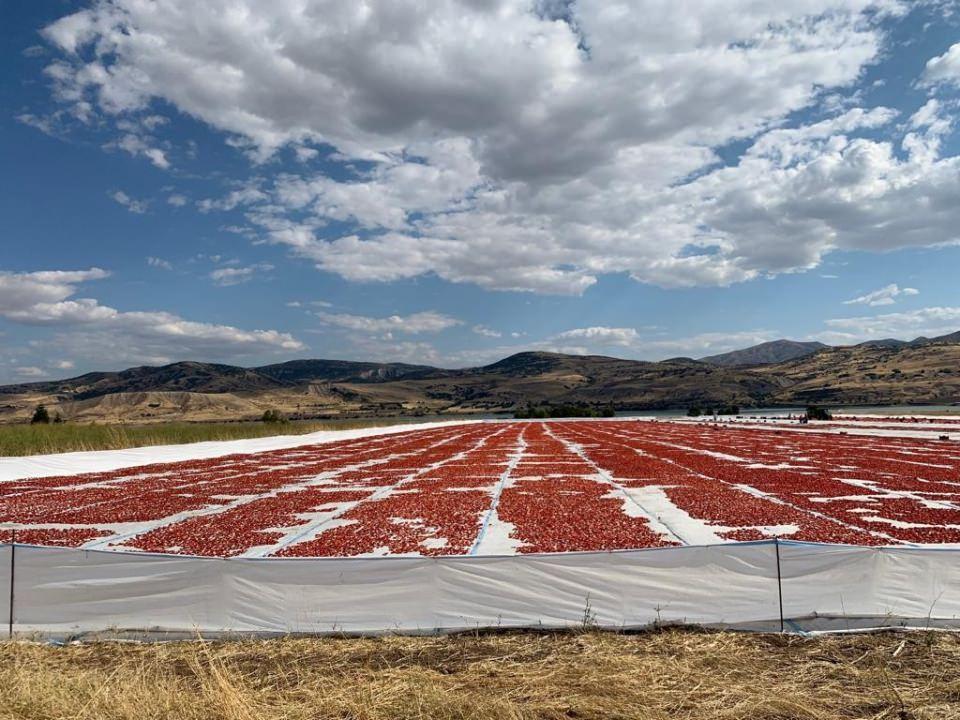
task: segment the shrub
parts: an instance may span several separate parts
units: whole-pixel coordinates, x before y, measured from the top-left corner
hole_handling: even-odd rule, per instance
[[[518,419],[578,418],[612,417],[615,413],[612,404],[602,408],[591,407],[583,404],[544,404],[536,406],[530,404],[515,411],[513,416]]]
[[[687,414],[688,417],[698,417],[702,415],[702,411],[700,407],[696,406],[693,406],[688,409]]]
[[[31,424],[49,424],[51,420],[49,413],[45,406],[43,404],[39,404],[36,408],[31,420]]]
[[[261,421],[265,423],[282,423],[286,421],[283,415],[278,410],[272,409],[268,409],[263,414]]]
[[[807,407],[806,416],[808,420],[827,421],[832,420],[833,418],[832,414],[826,409],[822,407],[814,405]]]

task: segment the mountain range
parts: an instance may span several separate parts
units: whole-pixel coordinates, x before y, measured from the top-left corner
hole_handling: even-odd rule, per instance
[[[0,386],[0,422],[24,421],[41,401],[70,421],[119,422],[234,420],[258,418],[267,409],[277,409],[292,417],[329,417],[443,413],[460,414],[506,411],[531,403],[583,403],[627,410],[681,408],[696,405],[787,406],[821,402],[834,405],[960,403],[960,336],[960,332],[935,338],[873,341],[851,346],[833,347],[820,343],[780,340],[701,359],[677,358],[656,362],[541,352],[522,352],[482,367],[451,370],[421,365],[305,359],[250,368],[189,361],[159,367],[143,366],[116,372],[94,372],[63,380]]]

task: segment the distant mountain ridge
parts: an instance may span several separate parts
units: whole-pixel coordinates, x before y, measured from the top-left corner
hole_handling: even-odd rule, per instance
[[[508,411],[531,403],[582,403],[634,410],[737,404],[742,406],[799,405],[810,403],[849,404],[960,403],[960,332],[933,338],[918,338],[912,341],[879,341],[844,347],[782,340],[699,360],[676,358],[655,362],[532,351],[518,353],[485,366],[451,370],[422,365],[306,359],[249,368],[221,364],[184,361],[160,367],[142,366],[116,372],[92,372],[73,378],[0,387],[0,422],[23,421],[41,401],[72,421],[147,422],[163,420],[255,419],[266,409],[278,409],[291,417],[320,417]]]
[[[786,339],[780,339],[733,351],[701,358],[701,361],[728,367],[746,367],[780,363],[808,356],[833,346],[816,341],[797,341]],[[960,343],[960,331],[932,338],[920,336],[910,341],[889,338],[866,341],[854,347],[884,347],[888,348],[915,347],[934,344],[947,344]]]
[[[801,342],[782,339],[763,343],[747,348],[702,358],[703,362],[729,367],[760,365],[783,362],[812,354],[829,346],[820,342]]]

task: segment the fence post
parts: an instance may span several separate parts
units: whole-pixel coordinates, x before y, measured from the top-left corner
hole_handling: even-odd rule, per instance
[[[780,632],[783,633],[785,628],[785,624],[783,606],[783,601],[782,578],[779,544],[780,546],[779,537],[775,537],[775,546],[777,573],[779,607],[780,627]]]
[[[13,639],[14,611],[14,602],[15,596],[14,585],[15,575],[16,543],[16,529],[12,529],[11,545],[10,570],[9,609],[8,626],[9,638]]]

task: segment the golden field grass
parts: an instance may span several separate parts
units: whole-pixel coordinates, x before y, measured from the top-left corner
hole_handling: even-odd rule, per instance
[[[559,634],[513,633],[420,638],[310,639],[145,644],[99,643],[58,647],[26,643],[0,643],[0,719],[219,720],[354,718],[365,720],[427,718],[491,720],[602,718],[765,720],[855,718],[960,718],[960,637],[946,633],[860,634],[810,639],[788,636],[666,630],[633,635],[593,632]]]
[[[0,425],[0,456],[17,456],[91,450],[106,450],[145,446],[189,443],[205,441],[242,439],[284,435],[304,434],[318,431],[383,426],[411,422],[408,417],[317,421],[295,421],[278,424],[255,422],[217,423],[163,423],[144,425],[94,424]]]

